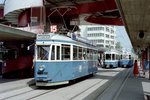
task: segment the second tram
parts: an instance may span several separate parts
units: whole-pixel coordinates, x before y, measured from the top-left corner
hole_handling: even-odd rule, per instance
[[[106,51],[105,54],[104,67],[107,68],[114,68],[119,66],[119,61],[120,57],[118,52],[116,51]]]

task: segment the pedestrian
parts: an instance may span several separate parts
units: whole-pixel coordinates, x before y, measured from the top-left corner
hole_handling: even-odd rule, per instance
[[[138,67],[137,60],[135,60],[134,65],[133,73],[135,78],[137,78],[138,74],[139,74]]]

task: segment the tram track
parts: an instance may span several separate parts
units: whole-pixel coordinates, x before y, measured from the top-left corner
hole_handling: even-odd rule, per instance
[[[0,93],[0,100],[1,100],[13,97],[26,93],[31,92],[29,91],[33,91],[33,89],[37,89],[35,87],[31,86],[32,87],[26,86],[22,86],[24,87],[16,87],[12,89],[12,88],[6,90],[8,91],[4,91]]]
[[[89,95],[89,91],[93,92],[91,91],[93,91],[93,87],[96,88],[94,87],[98,88],[100,86],[101,88],[102,86],[101,91],[109,85],[108,83],[112,83],[109,80],[105,79],[103,79],[99,78],[104,76],[107,77],[106,73],[104,71],[104,73],[97,74],[96,76],[92,77],[87,80],[84,80],[78,83],[76,83],[70,86],[53,91],[41,96],[42,97],[32,98],[35,100],[39,100],[43,98],[47,100],[50,98],[54,100],[59,100],[57,99],[66,100],[94,100],[90,98],[92,97],[88,98],[88,97],[92,95]],[[111,76],[109,74],[108,78],[110,76],[111,78],[116,78],[115,76],[119,74],[122,69],[118,70],[115,70],[114,68],[114,73],[112,70]],[[91,82],[90,84],[91,80],[93,80],[92,83]],[[108,70],[106,71],[108,74],[109,72],[107,72]],[[112,80],[114,79],[110,79]]]
[[[123,88],[126,83],[126,82],[130,75],[132,71],[130,70],[132,69],[128,69],[128,71],[125,77],[120,85],[120,86],[117,93],[116,94],[113,99],[113,100],[117,100],[117,99],[119,96]]]
[[[4,100],[15,97],[15,96],[19,96],[19,95],[27,93],[33,91],[33,89],[29,87],[25,86],[27,87],[19,87],[9,91],[3,92],[5,93],[0,93],[0,100]]]
[[[118,96],[120,95],[120,91],[121,92],[123,87],[132,71],[131,68],[129,68],[125,70],[117,76],[115,80],[106,88],[105,89],[100,95],[99,93],[99,96],[95,99],[98,100],[117,100]]]
[[[119,77],[121,73],[119,73],[125,69],[119,68],[121,70],[118,70],[118,73],[114,72],[115,73],[111,73],[110,77],[111,75],[112,78],[108,80],[107,79],[103,79],[100,81],[94,84],[90,87],[80,93],[78,94],[80,95],[77,95],[70,99],[73,100],[78,100],[82,98],[82,100],[95,100],[99,94],[103,94],[107,89],[108,88],[110,87],[114,80],[115,80]],[[106,73],[105,72],[105,74],[100,74],[103,76],[104,75],[105,76]],[[109,73],[109,70],[108,70],[105,71],[107,72],[108,71]],[[111,70],[113,70],[112,68]],[[91,91],[93,92],[90,92]]]
[[[44,92],[33,97],[27,99],[30,100],[36,98],[45,94],[52,92],[54,90],[49,90],[45,92]]]
[[[7,91],[3,93],[0,93],[0,100],[38,100],[43,99],[43,98],[47,100],[48,99],[58,100],[57,98],[61,99],[62,100],[78,100],[83,98],[85,100],[94,100],[90,98],[88,99],[87,99],[90,95],[88,94],[89,90],[92,90],[94,86],[94,88],[98,88],[100,85],[101,83],[101,92],[104,92],[105,88],[109,86],[109,84],[119,76],[121,71],[124,72],[123,69],[120,68],[119,70],[115,69],[108,71],[110,70],[107,70],[103,72],[98,73],[93,77],[83,80],[74,84],[69,85],[60,87],[54,87],[39,88],[34,85],[25,87],[21,87],[14,90]],[[107,80],[110,78],[111,78],[111,81]],[[107,74],[105,73],[109,73],[112,75]]]
[[[69,99],[72,100],[74,99],[83,93],[90,89],[94,86],[98,84],[99,84],[105,80],[102,80],[98,82],[89,87],[83,91],[77,94],[71,98]]]
[[[27,100],[32,99],[42,95],[50,92],[54,90],[55,89],[46,90],[48,89],[39,89],[39,88],[35,86],[30,86],[32,87],[27,87],[21,88],[14,90],[6,92],[0,94],[0,100],[22,100],[20,99]]]

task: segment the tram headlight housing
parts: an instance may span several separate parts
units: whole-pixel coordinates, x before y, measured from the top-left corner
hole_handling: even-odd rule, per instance
[[[45,66],[44,65],[40,65],[38,70],[41,72],[45,70]]]
[[[139,38],[144,38],[144,31],[143,30],[139,31],[139,35],[138,33]]]

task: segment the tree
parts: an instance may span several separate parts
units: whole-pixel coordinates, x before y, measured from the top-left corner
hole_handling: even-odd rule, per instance
[[[117,42],[115,48],[118,50],[122,50],[123,47],[122,47],[120,42]]]

